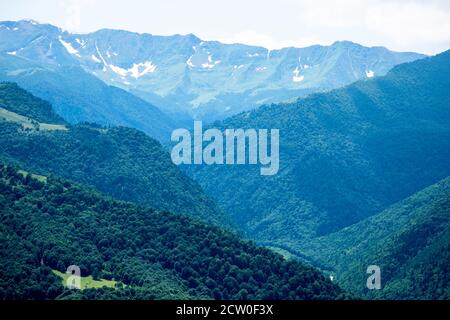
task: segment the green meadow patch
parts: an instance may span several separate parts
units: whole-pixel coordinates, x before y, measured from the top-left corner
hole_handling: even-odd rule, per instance
[[[42,175],[32,174],[31,173],[31,178],[32,178],[41,182],[46,183],[47,181],[47,177]],[[16,171],[24,177],[26,177],[29,173],[27,171],[23,170]]]
[[[115,285],[120,283],[114,280],[105,280],[107,279],[94,280],[92,276],[89,276],[85,277],[81,277],[81,290],[88,289],[93,289],[105,287],[114,288],[117,286]],[[65,273],[63,273],[57,270],[52,270],[54,274],[60,277],[65,288],[67,286],[66,284],[67,280],[70,275],[71,274]]]
[[[23,129],[37,130],[48,131],[54,131],[58,130],[63,131],[67,131],[68,129],[65,125],[44,123],[38,122],[32,119],[18,114],[0,107],[0,121],[5,121],[17,123],[22,125]]]

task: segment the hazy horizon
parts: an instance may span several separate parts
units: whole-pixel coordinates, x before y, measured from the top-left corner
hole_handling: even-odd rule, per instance
[[[260,46],[270,49],[277,49],[287,47],[306,47],[312,45],[329,45],[337,41],[351,41],[369,47],[382,46],[395,51],[410,51],[428,54],[434,54],[450,49],[450,2],[441,0],[424,1],[416,0],[370,0],[366,1],[346,0],[331,1],[323,0],[284,0],[275,2],[267,0],[257,1],[218,1],[213,4],[209,1],[195,0],[189,3],[179,0],[173,0],[162,3],[155,1],[131,0],[124,2],[114,2],[102,0],[41,0],[38,6],[31,6],[28,0],[16,0],[13,7],[0,2],[0,21],[30,19],[60,27],[74,33],[87,33],[106,28],[158,35],[193,34],[205,41],[215,40],[225,43],[240,43]]]

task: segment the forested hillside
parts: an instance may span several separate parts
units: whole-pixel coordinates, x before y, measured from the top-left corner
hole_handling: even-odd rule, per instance
[[[170,156],[157,141],[137,130],[123,127],[104,128],[99,126],[84,124],[69,126],[69,130],[39,130],[24,128],[22,124],[11,121],[3,121],[0,114],[0,155],[44,175],[51,173],[92,186],[101,191],[118,199],[145,204],[158,209],[165,209],[175,213],[187,214],[211,222],[228,225],[228,219],[224,217],[223,213],[211,199],[205,195],[199,185],[180,171],[171,161]],[[2,84],[0,88],[0,107],[16,112],[21,115],[47,121],[62,121],[52,113],[49,105],[13,84]]]
[[[65,124],[65,121],[54,112],[51,105],[47,102],[36,97],[27,92],[14,83],[0,83],[0,107],[21,115],[26,116],[38,122],[58,124]]]
[[[300,244],[301,251],[333,273],[338,282],[352,292],[372,298],[403,299],[450,299],[450,177],[439,182],[390,207],[378,214],[333,234]],[[377,265],[381,267],[382,290],[367,290],[366,284],[367,275],[365,271],[368,265]]]
[[[3,256],[0,262],[0,299],[106,298],[137,299],[177,298],[252,299],[333,299],[346,297],[340,288],[314,269],[293,261],[287,262],[280,255],[241,240],[232,234],[185,217],[107,198],[92,190],[52,176],[35,179],[31,174],[0,164],[0,248]],[[114,289],[89,289],[81,291],[70,291],[63,288],[61,280],[51,270],[65,271],[68,265],[80,265],[82,276],[93,275],[95,279],[113,279],[121,283]]]
[[[191,166],[192,175],[210,195],[215,198],[247,236],[270,245],[294,248],[304,241],[334,232],[379,212],[385,208],[450,175],[450,50],[436,56],[397,66],[387,76],[359,82],[344,88],[321,94],[315,94],[292,103],[263,106],[251,112],[246,112],[216,124],[220,128],[280,128],[280,168],[278,174],[273,176],[260,176],[259,166]]]

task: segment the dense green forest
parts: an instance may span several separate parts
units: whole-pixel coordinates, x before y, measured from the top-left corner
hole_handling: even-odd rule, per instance
[[[344,88],[310,96],[292,103],[266,105],[214,124],[217,128],[278,128],[280,132],[280,168],[276,176],[260,176],[259,165],[235,166],[194,166],[187,168],[208,194],[215,198],[248,237],[269,245],[294,249],[302,242],[337,231],[372,215],[424,188],[450,175],[450,50],[439,55],[397,66],[385,76],[357,82]]]
[[[370,298],[399,299],[450,299],[450,177],[435,184],[392,206],[378,214],[333,234],[300,244],[298,249],[314,261],[318,262],[327,269],[332,271],[338,283],[356,294]],[[382,290],[367,290],[366,285],[367,274],[365,269],[370,265],[377,265],[381,267]]]
[[[345,298],[343,291],[315,269],[294,261],[288,261],[267,249],[258,247],[216,227],[206,225],[185,216],[177,215],[107,198],[93,190],[53,176],[37,179],[30,174],[6,165],[0,165],[0,248],[2,255],[0,270],[0,299],[105,299],[109,298],[136,299],[180,298],[249,299],[328,299]],[[91,275],[96,279],[114,279],[122,283],[115,288],[92,289],[73,291],[63,288],[61,281],[51,270],[64,271],[71,264],[80,265],[82,276]]]
[[[69,126],[69,130],[37,130],[23,129],[21,124],[3,120],[0,113],[0,155],[44,175],[51,173],[92,186],[100,191],[118,199],[145,204],[158,209],[165,209],[175,213],[187,214],[211,222],[228,226],[229,224],[223,213],[218,207],[202,190],[198,184],[184,174],[171,162],[170,155],[163,148],[160,143],[137,130],[123,127],[104,128],[94,124],[82,124]],[[59,123],[60,119],[54,116],[49,105],[15,85],[3,83],[0,88],[0,107],[37,120]]]
[[[30,118],[38,122],[58,124],[65,124],[65,121],[56,114],[49,103],[36,97],[24,90],[14,83],[0,83],[0,107]]]

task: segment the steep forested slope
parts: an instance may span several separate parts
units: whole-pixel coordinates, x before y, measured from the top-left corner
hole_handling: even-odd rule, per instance
[[[302,241],[333,232],[379,212],[388,206],[450,175],[450,50],[439,55],[395,67],[387,76],[365,81],[361,81],[347,87],[322,94],[316,94],[293,103],[263,106],[251,112],[246,112],[217,124],[219,128],[280,128],[280,170],[276,176],[260,176],[259,166],[192,166],[193,175],[209,194],[216,198],[223,207],[250,237],[272,245],[294,247]]]
[[[54,177],[42,177],[38,180],[9,166],[0,165],[0,248],[2,253],[0,279],[0,298],[29,299],[60,298],[113,298],[156,299],[161,298],[270,299],[333,299],[344,296],[339,288],[316,270],[296,262],[287,262],[280,256],[268,250],[240,240],[234,235],[213,227],[194,221],[187,217],[176,215],[106,198],[91,190]],[[96,278],[115,279],[122,284],[115,289],[87,290],[73,293],[63,289],[61,280],[52,273],[52,269],[64,272],[69,265],[78,265],[81,269],[82,276],[92,275]]]
[[[0,114],[0,155],[43,174],[52,173],[76,181],[90,185],[105,193],[119,199],[150,205],[155,208],[169,210],[175,213],[188,214],[212,222],[226,224],[226,219],[213,201],[205,195],[198,185],[184,174],[172,163],[169,155],[158,142],[138,130],[121,127],[104,128],[93,125],[82,124],[68,127],[70,130],[44,130],[24,129],[21,124],[3,120]],[[0,92],[0,107],[17,112],[22,115],[48,121],[54,120],[49,105],[31,95],[13,84],[2,84]]]
[[[390,207],[382,212],[338,232],[301,244],[301,251],[314,260],[333,272],[338,282],[353,292],[372,298],[411,299],[450,299],[450,177],[439,182]],[[377,265],[381,268],[382,290],[370,291],[366,289],[366,268],[370,265]]]
[[[54,112],[51,105],[47,102],[36,97],[25,91],[16,84],[12,83],[0,83],[0,107],[15,113],[26,116],[38,122],[59,124],[63,124],[66,122]]]

